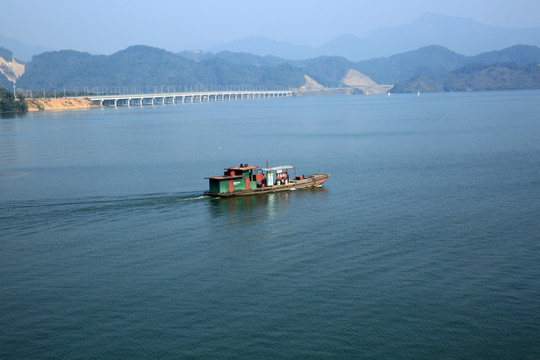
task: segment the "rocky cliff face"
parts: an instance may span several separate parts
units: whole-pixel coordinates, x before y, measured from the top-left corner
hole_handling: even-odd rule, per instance
[[[0,56],[0,74],[6,77],[10,82],[15,83],[21,77],[25,70],[25,64],[19,64],[15,59],[11,59],[11,61],[8,61]]]

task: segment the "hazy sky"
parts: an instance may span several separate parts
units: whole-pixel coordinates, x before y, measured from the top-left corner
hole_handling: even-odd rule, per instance
[[[484,24],[511,28],[516,27],[540,27],[540,0],[534,0],[343,0],[304,0],[300,1],[288,0],[239,0],[192,0],[188,1],[160,0],[0,0],[0,35],[19,40],[29,45],[41,45],[53,50],[71,49],[99,54],[109,54],[135,44],[149,45],[173,51],[188,49],[200,49],[253,35],[263,36],[300,45],[319,46],[342,34],[352,34],[362,37],[379,27],[408,24],[427,12],[472,19]]]

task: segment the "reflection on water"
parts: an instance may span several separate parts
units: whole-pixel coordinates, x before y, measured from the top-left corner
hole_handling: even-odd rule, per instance
[[[220,251],[218,255],[230,258],[242,257],[243,253],[257,248],[264,249],[270,254],[276,251],[282,256],[281,251],[287,251],[280,244],[286,239],[294,239],[310,227],[312,219],[317,216],[327,199],[328,192],[324,187],[257,195],[226,198],[209,198],[207,209],[210,218],[203,222],[208,225],[209,234],[214,244],[219,244]]]
[[[253,195],[249,196],[240,196],[228,198],[214,198],[210,200],[210,207],[211,217],[214,218],[227,217],[234,221],[245,222],[262,221],[266,219],[266,209],[272,202],[269,195]]]
[[[0,113],[0,119],[14,119],[18,117],[19,117],[19,115],[15,113]]]
[[[318,195],[326,194],[328,190],[324,187],[317,187],[315,188],[279,192],[267,194],[245,196],[241,196],[226,198],[214,198],[210,199],[210,210],[212,218],[227,216],[237,220],[239,216],[245,221],[262,220],[271,220],[286,215],[290,210],[291,204],[290,200],[293,199],[297,201],[303,198]]]

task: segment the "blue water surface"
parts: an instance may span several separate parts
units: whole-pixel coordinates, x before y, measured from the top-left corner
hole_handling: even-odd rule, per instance
[[[124,108],[75,112],[39,112],[0,121],[0,358],[283,359],[295,358],[416,359],[539,359],[540,351],[540,91],[375,96],[303,97]],[[268,195],[226,199],[206,198],[207,176],[221,175],[224,168],[242,163],[263,166],[267,160],[271,165],[295,164],[298,174],[331,173],[323,188]]]

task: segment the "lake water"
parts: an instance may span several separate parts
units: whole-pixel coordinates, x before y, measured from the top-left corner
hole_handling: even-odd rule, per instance
[[[16,119],[0,119],[0,358],[245,359],[335,358],[366,359],[540,359],[540,91],[511,92],[285,98],[71,112],[32,113]],[[222,174],[224,168],[245,163],[262,166],[268,161],[271,166],[294,164],[298,174],[331,173],[323,188],[243,198],[215,199],[202,196],[208,185],[204,177]]]

